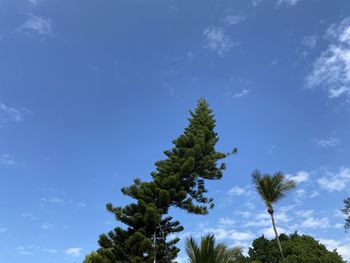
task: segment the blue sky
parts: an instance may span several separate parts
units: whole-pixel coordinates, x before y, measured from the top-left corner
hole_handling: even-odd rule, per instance
[[[131,201],[120,194],[120,187],[131,184],[135,176],[147,181],[156,161],[164,158],[162,151],[171,147],[171,141],[179,135],[187,124],[188,109],[195,107],[198,98],[205,97],[215,111],[220,139],[218,149],[226,152],[237,146],[240,153],[227,159],[227,169],[222,180],[210,183],[208,187],[217,204],[208,216],[193,216],[174,209],[170,212],[185,225],[182,238],[190,234],[197,237],[206,232],[216,233],[218,240],[247,248],[253,239],[263,233],[271,238],[270,222],[263,204],[252,190],[250,173],[257,168],[266,174],[281,170],[298,181],[298,189],[276,206],[276,220],[281,232],[299,232],[313,235],[332,249],[336,247],[350,261],[350,235],[343,230],[344,219],[339,212],[344,198],[350,196],[350,55],[350,5],[347,0],[322,1],[312,0],[160,1],[131,0],[119,1],[75,0],[0,0],[0,215],[0,262],[12,263],[81,262],[84,255],[97,248],[98,235],[110,230],[116,224],[112,216],[105,211],[105,203],[123,205]],[[182,252],[179,260],[186,261]]]

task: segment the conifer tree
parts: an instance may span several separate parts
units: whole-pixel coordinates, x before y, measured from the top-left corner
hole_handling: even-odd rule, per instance
[[[222,178],[225,163],[217,163],[228,155],[216,151],[215,146],[218,141],[218,134],[214,131],[215,125],[215,118],[205,99],[200,99],[194,112],[190,111],[189,125],[179,137],[173,141],[173,149],[164,151],[167,158],[156,163],[156,171],[151,174],[153,180],[149,182],[142,182],[138,179],[134,179],[134,184],[121,190],[124,194],[133,198],[135,202],[124,207],[115,207],[111,204],[107,204],[107,210],[114,214],[116,219],[128,226],[126,230],[118,227],[106,234],[101,235],[98,242],[101,248],[96,252],[113,263],[118,262],[153,262],[156,258],[156,262],[168,263],[175,259],[179,250],[176,246],[178,238],[169,241],[167,238],[169,234],[180,232],[183,228],[178,221],[173,221],[171,217],[167,216],[170,206],[177,207],[190,213],[199,214],[208,214],[208,209],[214,206],[213,199],[206,196],[205,180],[214,180]]]

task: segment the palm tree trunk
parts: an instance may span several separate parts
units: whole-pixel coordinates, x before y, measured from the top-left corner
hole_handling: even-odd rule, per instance
[[[280,242],[278,233],[276,228],[273,212],[274,211],[270,212],[269,210],[269,212],[271,216],[272,223],[273,229],[275,233],[276,237],[276,239],[281,255],[281,256],[284,262],[285,259],[283,254],[282,247]]]

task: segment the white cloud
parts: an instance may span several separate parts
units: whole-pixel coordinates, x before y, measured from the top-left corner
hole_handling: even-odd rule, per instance
[[[309,35],[311,36],[307,36],[303,38],[302,43],[306,48],[311,49],[315,47],[317,43],[317,36],[315,35]]]
[[[306,190],[304,189],[297,189],[295,192],[295,193],[298,199],[299,197],[299,199],[305,197],[306,193]]]
[[[337,98],[346,96],[350,96],[350,18],[347,18],[338,25],[334,25],[329,28],[327,32],[330,43],[327,49],[321,53],[314,63],[311,73],[306,78],[306,87],[311,88],[319,87],[325,89],[328,93],[328,98]]]
[[[237,211],[236,214],[239,215],[244,218],[248,218],[252,216],[251,213],[251,211]]]
[[[203,231],[206,233],[211,233],[215,235],[216,239],[220,240],[225,239],[229,239],[235,241],[248,241],[252,240],[255,236],[254,234],[249,231],[245,232],[233,230],[234,229],[215,228],[208,228]]]
[[[255,235],[249,231],[245,232],[239,231],[231,231],[229,235],[229,238],[235,241],[249,241],[256,237],[255,236]]]
[[[293,180],[298,184],[305,182],[307,182],[308,181],[310,177],[310,173],[305,171],[300,171],[298,172],[294,175],[287,175],[287,178],[291,180]]]
[[[339,191],[345,189],[350,181],[350,168],[341,167],[338,173],[336,173],[332,172],[327,169],[322,169],[322,170],[325,175],[318,179],[318,183],[320,187],[330,192]]]
[[[301,223],[300,227],[303,228],[311,228],[315,229],[326,228],[330,226],[329,220],[326,218],[316,219],[318,218],[309,217]]]
[[[242,98],[243,97],[249,94],[250,92],[250,90],[248,89],[242,89],[241,91],[233,94],[232,97],[234,99]]]
[[[246,17],[242,14],[238,14],[240,15],[227,15],[224,19],[224,23],[228,24],[229,25],[235,25],[239,23],[240,23],[246,19]]]
[[[52,197],[48,198],[41,198],[41,201],[51,203],[63,203],[63,200],[59,198],[55,197]]]
[[[227,226],[231,226],[235,224],[235,221],[229,218],[220,218],[218,224],[220,225]]]
[[[315,197],[320,195],[321,194],[317,191],[313,191],[310,195],[309,197],[311,198],[315,198]]]
[[[69,248],[64,251],[65,254],[69,256],[75,257],[79,257],[82,256],[82,250],[84,249],[80,248],[75,248],[75,247],[73,248]]]
[[[270,225],[271,225],[271,221],[266,219],[259,219],[261,220],[246,221],[248,222],[244,223],[244,227],[266,227]]]
[[[205,38],[205,43],[204,48],[217,52],[219,56],[223,57],[223,56],[229,52],[229,51],[235,44],[226,34],[224,29],[221,27],[215,27],[211,26],[213,27],[209,27],[204,30],[203,35]]]
[[[33,15],[34,14],[28,14],[29,17],[25,23],[18,28],[18,31],[24,32],[28,32],[31,31],[36,33],[40,35],[48,35],[52,34],[52,21],[49,19]]]
[[[350,261],[350,245],[349,245],[347,240],[345,241],[339,241],[331,239],[320,239],[318,240],[328,248],[326,249],[333,251],[335,248],[337,251],[345,260]]]
[[[25,115],[30,112],[26,109],[19,109],[8,106],[2,102],[0,102],[0,125],[2,121],[3,122],[10,121],[14,121],[18,122],[23,120],[24,116]]]
[[[45,223],[41,225],[41,228],[47,230],[51,229],[55,226],[50,223]]]
[[[320,148],[329,148],[336,147],[340,144],[340,140],[338,138],[330,137],[331,138],[315,139],[314,141],[316,146]]]
[[[244,226],[247,227],[257,227],[261,228],[262,227],[266,227],[271,225],[271,219],[270,215],[266,212],[262,212],[255,215],[254,216],[254,220],[250,220],[244,223]],[[275,220],[277,224],[281,224],[282,223],[284,224],[290,222],[292,219],[286,212],[282,211],[275,214]]]
[[[13,159],[12,155],[8,154],[0,154],[0,163],[1,165],[10,166],[15,166],[16,164],[15,160]]]
[[[299,210],[301,211],[297,211],[296,213],[299,217],[300,216],[304,218],[308,218],[310,217],[314,214],[314,210]]]
[[[301,0],[278,0],[277,2],[277,6],[282,5],[296,6],[295,5]]]
[[[288,205],[280,207],[279,210],[282,212],[286,212],[290,211],[294,209],[296,205],[294,204],[292,205]]]
[[[38,0],[28,0],[29,3],[33,5],[37,5],[38,4]]]
[[[33,213],[30,213],[26,212],[28,213],[23,213],[22,212],[21,217],[26,218],[32,220],[36,220],[39,218],[35,216],[34,217]]]
[[[262,1],[263,0],[252,0],[252,5],[255,7],[259,5]]]
[[[342,223],[338,223],[334,225],[334,228],[341,229],[339,228],[344,228],[344,224]]]
[[[266,237],[270,239],[275,237],[275,233],[272,226],[271,227],[265,228],[261,230],[261,233]],[[277,230],[278,234],[285,233],[285,234],[287,233],[286,229],[278,227],[277,226]]]
[[[231,196],[239,196],[248,195],[250,194],[250,190],[249,192],[248,187],[245,187],[236,186],[232,187],[228,192],[228,195]]]
[[[350,245],[348,244],[341,244],[343,245],[339,246],[336,248],[338,253],[343,256],[346,260],[350,261]]]
[[[16,248],[18,254],[25,255],[32,255],[32,252],[27,250],[28,249],[23,246],[20,246]]]

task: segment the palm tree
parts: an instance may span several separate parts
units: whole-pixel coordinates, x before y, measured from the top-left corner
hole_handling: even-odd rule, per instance
[[[191,237],[186,240],[185,249],[190,263],[232,263],[236,262],[238,256],[241,255],[241,249],[236,247],[230,248],[226,245],[222,243],[215,244],[215,239],[214,235],[209,234],[201,238],[201,242],[200,247],[195,240]]]
[[[276,240],[283,260],[284,260],[284,256],[275,223],[274,216],[274,212],[273,205],[279,200],[286,195],[287,192],[296,188],[296,182],[293,180],[288,180],[282,172],[278,172],[271,176],[267,174],[263,175],[258,171],[254,171],[252,175],[252,180],[255,187],[260,196],[263,200],[267,206],[268,210],[267,210],[271,217],[272,225],[276,236]]]

